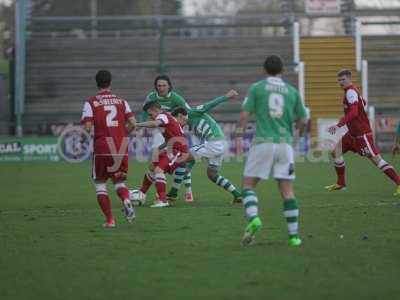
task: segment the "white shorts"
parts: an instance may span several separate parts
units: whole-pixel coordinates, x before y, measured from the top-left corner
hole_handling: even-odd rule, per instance
[[[197,159],[206,159],[208,160],[208,164],[211,165],[219,167],[222,165],[224,153],[225,153],[226,146],[226,142],[223,140],[219,140],[217,141],[206,141],[202,144],[197,145],[190,148],[190,152],[196,160]]]
[[[162,134],[162,133],[159,128],[154,128],[152,131],[152,148],[153,150],[157,148],[165,142],[165,140]]]
[[[268,179],[269,175],[276,179],[282,179],[291,180],[295,179],[294,166],[294,154],[292,146],[285,144],[261,143],[252,145],[249,151],[244,170],[244,177],[256,177],[262,179]]]

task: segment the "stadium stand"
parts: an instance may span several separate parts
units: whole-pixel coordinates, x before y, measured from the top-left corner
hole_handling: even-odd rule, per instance
[[[336,81],[336,74],[341,69],[347,68],[353,70],[354,81],[358,84],[358,75],[356,71],[355,63],[356,63],[354,42],[351,36],[339,36],[335,37],[306,37],[302,38],[300,47],[301,59],[305,64],[305,79],[306,85],[305,94],[306,102],[312,113],[312,124],[313,136],[316,136],[317,124],[318,118],[339,118],[343,113],[343,106],[341,101],[343,94]]]
[[[96,71],[101,68],[106,68],[113,72],[114,78],[113,88],[115,92],[129,100],[135,110],[139,109],[146,94],[152,87],[153,79],[158,72],[160,58],[159,41],[155,36],[141,37],[102,37],[81,39],[74,37],[57,37],[34,35],[28,41],[26,101],[24,118],[25,128],[33,129],[46,124],[65,122],[76,122],[79,118],[83,99],[95,92],[93,77]],[[190,103],[196,104],[222,94],[229,88],[236,88],[243,97],[249,84],[263,77],[262,63],[266,55],[277,52],[290,64],[292,60],[292,38],[287,36],[280,36],[264,38],[256,37],[201,37],[187,38],[167,36],[164,42],[165,52],[162,59],[167,73],[171,76],[177,91],[187,98]],[[220,121],[236,120],[236,114],[227,114],[239,110],[239,104],[223,104],[215,114]],[[291,65],[288,65],[287,79],[294,84],[298,81]]]
[[[369,102],[374,105],[380,107],[398,107],[400,99],[400,87],[399,83],[400,73],[400,35],[387,35],[373,36],[369,35],[363,37],[363,59],[368,60],[369,92]]]

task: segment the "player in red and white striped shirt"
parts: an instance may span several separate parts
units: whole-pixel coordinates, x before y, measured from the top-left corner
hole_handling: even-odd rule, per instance
[[[157,208],[168,207],[169,203],[166,196],[166,184],[167,182],[165,174],[168,173],[172,174],[179,166],[184,167],[185,163],[184,162],[188,154],[188,144],[182,128],[177,120],[170,113],[163,111],[158,101],[150,101],[145,104],[143,108],[150,116],[152,120],[136,124],[139,129],[141,127],[154,128],[158,127],[161,131],[165,141],[165,143],[159,146],[159,149],[157,157],[153,157],[152,165],[150,165],[149,171],[145,173],[142,185],[139,191],[139,198],[144,199],[147,192],[151,185],[155,183],[159,201],[150,207]],[[182,117],[187,118],[187,113]]]
[[[334,160],[338,183],[324,187],[329,191],[342,190],[346,188],[345,177],[345,163],[342,155],[349,151],[357,153],[368,158],[398,186],[394,195],[400,195],[400,178],[395,169],[382,158],[377,147],[375,145],[367,113],[367,104],[358,89],[353,86],[351,76],[351,70],[342,70],[337,74],[339,84],[344,91],[344,95],[343,102],[345,115],[340,120],[338,124],[330,127],[328,130],[333,136],[340,127],[347,126],[348,131],[337,145],[332,153]]]
[[[86,131],[90,133],[93,126],[94,128],[94,147],[92,171],[92,176],[95,183],[97,198],[99,204],[106,218],[105,227],[115,227],[115,220],[112,213],[106,185],[107,180],[111,179],[114,185],[115,190],[120,199],[122,200],[126,217],[129,222],[133,221],[136,215],[129,199],[129,192],[125,184],[128,170],[128,133],[135,128],[136,121],[127,101],[111,93],[110,87],[111,83],[111,73],[106,70],[100,70],[96,75],[96,81],[99,92],[94,96],[90,97],[85,101],[81,121]]]

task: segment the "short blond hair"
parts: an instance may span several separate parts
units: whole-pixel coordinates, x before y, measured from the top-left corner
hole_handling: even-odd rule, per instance
[[[346,76],[351,78],[352,77],[352,73],[351,70],[347,69],[343,69],[341,70],[337,73],[337,77],[339,77]]]

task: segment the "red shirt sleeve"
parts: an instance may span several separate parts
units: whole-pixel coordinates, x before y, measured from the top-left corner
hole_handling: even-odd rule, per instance
[[[132,112],[130,107],[127,101],[125,100],[124,101],[125,110],[124,112],[126,121],[127,120],[131,117],[136,115]]]
[[[358,104],[356,103],[349,105],[349,109],[347,113],[344,117],[342,117],[337,125],[339,127],[341,127],[345,125],[358,116]]]
[[[157,120],[161,121],[160,127],[166,127],[169,122],[169,120],[166,114],[160,114],[156,117],[156,121]]]

